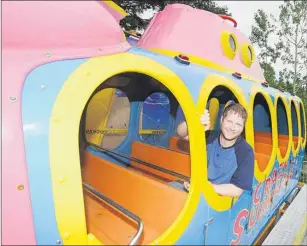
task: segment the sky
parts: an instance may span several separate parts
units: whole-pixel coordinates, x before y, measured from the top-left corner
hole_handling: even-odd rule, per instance
[[[262,9],[269,15],[271,14],[278,18],[279,11],[279,7],[284,1],[217,1],[217,4],[221,6],[227,6],[229,11],[232,15],[232,17],[238,22],[237,28],[242,32],[248,37],[250,36],[251,32],[252,25],[254,24],[254,15],[258,9]],[[286,67],[279,60],[274,66],[277,76],[279,71],[283,70]],[[146,19],[151,17],[154,13],[152,11],[148,11],[141,16]],[[276,37],[268,41],[273,42],[278,41]],[[255,51],[257,55],[257,47]]]
[[[279,6],[284,2],[282,1],[217,1],[218,5],[223,6],[227,6],[233,18],[237,21],[238,25],[237,28],[247,36],[249,37],[251,33],[251,28],[254,23],[254,15],[257,11],[259,9],[263,9],[268,15],[273,14],[277,19],[279,12]]]

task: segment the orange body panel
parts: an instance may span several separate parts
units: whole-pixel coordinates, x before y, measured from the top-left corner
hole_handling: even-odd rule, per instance
[[[255,132],[255,146],[256,152],[270,155],[271,151],[268,153],[269,151],[263,148],[266,146],[264,146],[261,147],[261,145],[266,144],[271,145],[272,143],[272,135],[271,133],[261,132]],[[278,137],[278,148],[280,149],[281,155],[283,158],[285,156],[287,151],[289,139],[289,136],[287,135],[281,135],[281,133]],[[298,142],[298,137],[294,136],[293,138],[295,145],[296,147]]]
[[[287,138],[281,139],[279,137],[278,142],[278,146],[281,147],[287,147],[289,142],[289,138],[285,139]]]
[[[255,143],[262,143],[272,145],[272,139],[271,137],[261,136],[255,135],[254,140],[255,138]]]
[[[266,155],[269,155],[270,156],[272,152],[272,145],[258,142],[256,142],[255,145],[255,152],[258,153]]]
[[[166,149],[138,142],[132,142],[132,149],[131,156],[138,159],[142,160],[155,165],[178,173],[186,176],[190,177],[191,167],[190,160],[190,156],[184,153]],[[136,162],[131,161],[132,167],[136,167],[145,171],[161,177],[165,179],[175,181],[181,178],[176,177],[154,169],[148,167],[140,164]]]
[[[255,136],[263,137],[267,137],[271,138],[272,136],[272,134],[267,132],[254,132]]]
[[[285,147],[282,146],[280,147],[279,148],[281,155],[281,157],[285,157],[285,156],[287,152],[287,148],[288,150],[287,146]]]
[[[265,155],[260,153],[255,153],[255,159],[257,160],[259,169],[260,171],[264,171],[269,161],[270,157],[269,155]]]
[[[147,244],[151,242],[168,228],[177,217],[184,205],[187,196],[186,192],[181,191],[134,171],[133,169],[121,167],[86,151],[84,155],[83,174],[83,180],[106,196],[141,218],[144,224],[144,231],[141,239],[137,244]],[[132,239],[127,237],[136,233],[136,229],[132,232],[136,225],[128,219],[118,216],[118,212],[113,209],[107,209],[107,206],[98,203],[93,199],[86,196],[85,200],[89,233],[93,233],[102,242],[108,244],[126,244]]]

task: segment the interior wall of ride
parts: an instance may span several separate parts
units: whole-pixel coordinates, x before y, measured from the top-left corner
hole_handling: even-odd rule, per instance
[[[289,119],[288,116],[285,103],[281,98],[278,98],[277,101],[277,109],[276,107],[277,113],[277,123],[278,143],[278,150],[280,151],[281,157],[281,158],[285,158],[290,148],[290,143],[289,134],[290,134],[289,130],[289,126],[288,122],[290,121],[290,117]]]
[[[253,115],[254,137],[254,141],[255,159],[257,164],[260,171],[263,172],[267,167],[271,160],[271,157],[273,149],[273,130],[272,119],[270,109],[268,104],[265,98],[261,93],[257,93],[254,99],[253,104]]]
[[[148,244],[156,239],[171,226],[183,207],[188,193],[182,186],[183,181],[191,179],[191,168],[188,141],[181,141],[176,135],[176,122],[182,122],[184,115],[180,111],[178,102],[172,93],[160,82],[146,75],[135,73],[126,73],[112,77],[100,85],[89,99],[80,123],[80,137],[83,134],[86,147],[82,156],[82,176],[83,182],[89,185],[111,200],[137,216],[143,221],[144,229],[138,244]],[[103,244],[128,244],[135,235],[139,226],[129,217],[102,199],[92,194],[84,188],[84,199],[88,233],[93,233]]]

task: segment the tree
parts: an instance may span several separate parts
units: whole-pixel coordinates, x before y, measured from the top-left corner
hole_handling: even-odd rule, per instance
[[[307,1],[285,1],[280,7],[281,11],[279,15],[280,28],[278,34],[281,40],[279,43],[281,50],[284,54],[280,57],[284,63],[289,64],[292,68],[293,76],[291,76],[292,81],[293,85],[293,93],[295,94],[301,87],[303,79],[301,79],[301,75],[300,73],[303,69],[307,69],[306,62],[307,64],[307,58],[304,49],[306,50],[307,40],[306,34],[307,30]]]
[[[275,78],[275,71],[272,65],[272,63],[274,64],[281,54],[279,50],[280,44],[277,46],[273,44],[270,44],[269,40],[275,35],[276,31],[276,26],[271,22],[275,21],[273,16],[269,17],[261,8],[254,14],[255,25],[252,26],[252,30],[250,38],[251,42],[258,48],[258,58],[260,65],[263,70],[266,81],[271,85],[276,86],[278,85]]]
[[[128,13],[128,16],[121,20],[120,24],[128,31],[129,30],[141,29],[145,30],[151,19],[143,19],[139,16],[149,10],[153,11],[154,13],[158,11],[162,11],[168,4],[175,3],[180,3],[188,5],[195,8],[202,9],[218,14],[232,15],[228,12],[228,8],[224,6],[222,7],[218,5],[215,1],[210,0],[206,1],[200,0],[196,0],[192,1],[188,0],[179,0],[175,1],[165,0],[145,0],[141,1],[129,0],[114,0],[115,4],[116,3]]]

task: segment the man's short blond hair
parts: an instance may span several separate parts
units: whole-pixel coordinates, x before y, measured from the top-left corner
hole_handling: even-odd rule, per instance
[[[246,121],[248,116],[246,109],[240,104],[238,103],[233,103],[235,104],[231,104],[224,109],[222,116],[223,118],[227,116],[228,112],[231,112],[229,111],[236,113],[234,114],[238,114],[244,121],[244,125]]]

